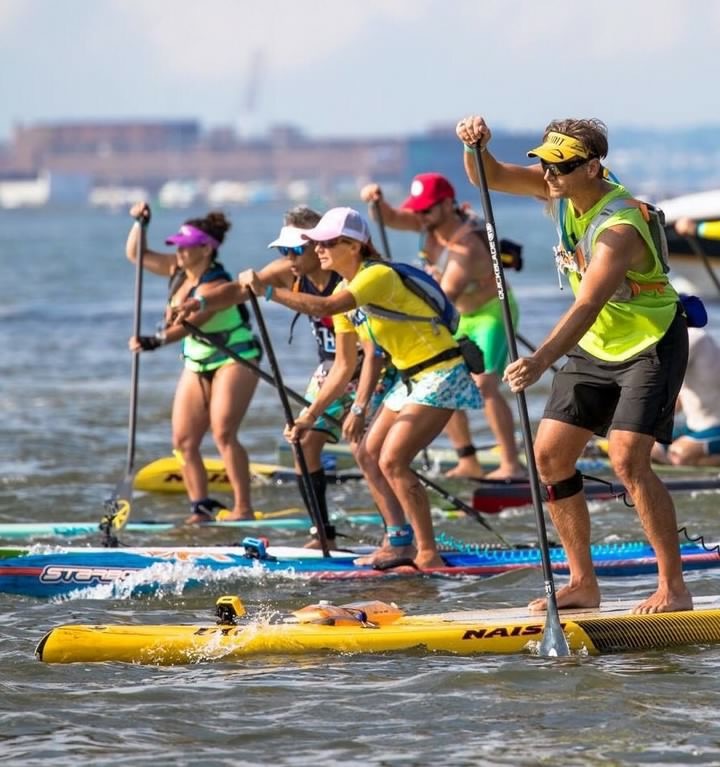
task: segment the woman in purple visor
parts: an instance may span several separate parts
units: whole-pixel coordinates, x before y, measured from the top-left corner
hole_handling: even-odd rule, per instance
[[[202,308],[187,319],[244,359],[259,361],[261,348],[251,329],[247,310],[240,304],[216,312],[205,310],[203,296],[209,288],[233,280],[218,260],[218,251],[231,225],[222,212],[210,212],[205,217],[187,220],[176,234],[168,237],[165,242],[176,247],[176,253],[161,253],[148,249],[145,239],[146,224],[151,219],[148,203],[138,202],[129,213],[137,222],[130,230],[126,246],[128,260],[135,261],[140,236],[144,269],[169,279],[169,298],[165,329],[152,336],[130,338],[130,349],[134,351],[151,351],[163,345],[180,341],[184,367],[176,388],[172,412],[172,437],[174,450],[181,459],[185,484],[191,503],[191,513],[186,522],[193,524],[212,520],[223,505],[208,496],[208,481],[200,450],[202,439],[210,428],[234,493],[233,508],[223,519],[253,519],[250,489],[249,459],[246,450],[238,440],[237,433],[257,385],[257,375],[218,349],[189,334],[183,326],[169,326],[169,311],[191,297],[197,298]]]

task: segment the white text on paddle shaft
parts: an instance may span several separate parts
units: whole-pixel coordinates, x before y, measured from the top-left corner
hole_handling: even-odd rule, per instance
[[[486,223],[486,230],[488,238],[490,252],[492,260],[494,274],[496,283],[496,287],[499,300],[503,301],[505,297],[501,272],[500,257],[499,259],[495,235],[495,229],[490,225]]]

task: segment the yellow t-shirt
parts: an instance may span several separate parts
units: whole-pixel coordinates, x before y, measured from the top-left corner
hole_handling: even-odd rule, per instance
[[[402,280],[393,269],[382,264],[373,264],[361,268],[351,281],[340,283],[335,292],[347,290],[352,293],[358,308],[351,312],[333,316],[335,333],[355,332],[364,340],[371,340],[387,352],[398,369],[407,369],[457,345],[446,326],[415,320],[399,320],[366,315],[362,307],[371,304],[403,313],[424,317],[436,316],[428,304],[403,285]],[[457,359],[439,363],[432,368],[448,367],[457,364]]]

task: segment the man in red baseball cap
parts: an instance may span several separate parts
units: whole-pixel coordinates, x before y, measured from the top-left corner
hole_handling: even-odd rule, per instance
[[[451,183],[441,174],[430,172],[416,175],[411,184],[409,197],[402,204],[400,208],[418,213],[429,209],[446,199],[455,200],[455,191]]]
[[[460,324],[455,337],[468,336],[483,350],[486,372],[473,376],[483,398],[486,419],[500,448],[500,466],[486,476],[476,456],[466,412],[458,409],[449,422],[446,432],[458,455],[458,463],[447,476],[478,477],[484,476],[501,479],[523,476],[525,472],[519,462],[512,411],[500,391],[502,376],[507,361],[508,351],[501,306],[497,296],[496,284],[483,220],[457,205],[453,185],[440,173],[428,172],[416,175],[412,180],[408,197],[398,209],[387,203],[378,184],[370,183],[361,190],[361,198],[369,204],[371,217],[376,215],[376,207],[388,227],[424,233],[420,255],[428,272],[436,278],[461,315]],[[515,323],[517,321],[517,306],[511,292],[507,292]]]

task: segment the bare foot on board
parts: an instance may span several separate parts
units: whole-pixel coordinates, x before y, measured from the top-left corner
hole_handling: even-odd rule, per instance
[[[213,521],[209,515],[202,513],[194,513],[185,519],[185,525],[199,525]]]
[[[445,477],[450,478],[471,478],[476,479],[485,477],[485,473],[482,467],[474,457],[468,457],[459,460],[456,466],[445,472]]]
[[[303,548],[312,549],[321,549],[322,545],[320,541],[317,537],[312,537],[308,542],[304,544]],[[337,548],[336,544],[336,540],[333,538],[327,538],[328,550],[334,550]]]
[[[416,567],[421,570],[446,567],[446,563],[442,559],[436,551],[428,551],[426,552],[418,552],[414,559]]]
[[[369,555],[360,557],[352,561],[357,565],[367,565],[375,567],[383,567],[392,566],[391,562],[402,560],[412,560],[416,554],[415,546],[402,546],[398,547],[392,546],[383,546]]]
[[[600,591],[597,581],[593,583],[580,583],[576,585],[569,584],[562,587],[556,591],[556,598],[558,609],[573,608],[596,608],[601,604]],[[542,597],[529,602],[528,609],[532,612],[539,612],[547,610],[547,597]]]
[[[500,467],[488,473],[484,477],[484,479],[501,481],[506,480],[516,480],[520,479],[527,480],[528,476],[524,468],[518,464],[519,465],[508,467]]]
[[[693,610],[693,603],[692,596],[689,591],[685,588],[677,592],[672,592],[665,588],[659,588],[656,592],[647,599],[639,604],[632,610],[633,614],[653,614],[657,613]]]

